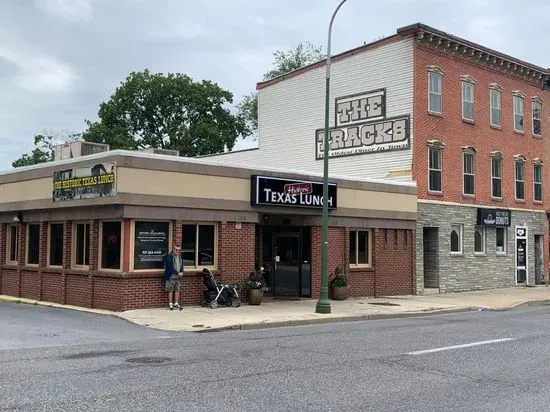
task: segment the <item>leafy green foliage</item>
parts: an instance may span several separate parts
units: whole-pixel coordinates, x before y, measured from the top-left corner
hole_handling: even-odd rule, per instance
[[[30,166],[43,163],[48,162],[53,160],[53,147],[60,142],[59,138],[51,134],[39,134],[34,137],[34,143],[35,147],[30,154],[24,154],[18,159],[12,162],[12,167],[16,168],[21,167]],[[76,140],[77,134],[67,134],[61,141],[67,142],[68,141]]]
[[[232,115],[227,107],[233,100],[233,95],[210,81],[195,82],[185,74],[152,74],[146,70],[142,72],[132,72],[116,90],[108,102],[104,102],[100,106],[98,123],[87,121],[88,129],[83,135],[84,140],[109,144],[111,149],[136,149],[149,147],[179,150],[181,156],[195,156],[223,152],[226,147],[231,151],[238,137],[246,137],[251,133],[241,115]]]

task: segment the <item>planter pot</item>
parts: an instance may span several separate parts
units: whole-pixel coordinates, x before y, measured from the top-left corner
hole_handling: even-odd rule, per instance
[[[263,299],[263,290],[259,289],[251,289],[249,290],[248,303],[250,305],[259,305],[262,303]]]
[[[332,299],[335,300],[345,300],[347,297],[347,286],[339,286],[335,287],[331,287],[332,291]]]

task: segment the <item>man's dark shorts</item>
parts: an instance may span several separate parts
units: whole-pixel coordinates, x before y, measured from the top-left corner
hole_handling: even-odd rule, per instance
[[[167,281],[165,283],[165,291],[172,292],[177,291],[175,292],[180,292],[181,288],[181,283],[180,276],[177,274],[172,274],[171,278]]]

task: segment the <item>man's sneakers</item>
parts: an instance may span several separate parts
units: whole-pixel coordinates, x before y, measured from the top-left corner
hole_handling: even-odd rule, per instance
[[[170,302],[169,305],[169,310],[177,310],[181,311],[182,310],[181,306],[177,302],[173,304],[173,303]]]

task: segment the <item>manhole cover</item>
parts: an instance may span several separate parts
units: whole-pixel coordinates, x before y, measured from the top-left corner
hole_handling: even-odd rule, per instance
[[[399,306],[401,305],[393,303],[387,302],[370,302],[368,303],[372,305],[389,306]]]
[[[172,360],[171,358],[163,357],[136,357],[138,358],[134,358],[126,359],[126,362],[135,363],[154,363],[154,364],[167,362]]]

